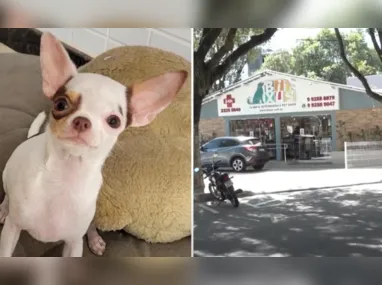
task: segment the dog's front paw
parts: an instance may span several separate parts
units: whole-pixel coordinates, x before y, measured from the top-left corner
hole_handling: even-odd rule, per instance
[[[102,238],[100,235],[91,235],[93,236],[88,236],[88,245],[91,251],[95,254],[99,256],[102,256],[106,248],[106,243]]]

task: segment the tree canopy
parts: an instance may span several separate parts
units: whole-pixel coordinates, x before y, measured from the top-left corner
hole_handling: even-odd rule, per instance
[[[372,89],[367,80],[364,73],[362,71],[355,63],[352,63],[350,58],[347,54],[347,50],[346,42],[340,32],[339,28],[334,28],[335,33],[338,43],[339,50],[340,56],[342,60],[349,70],[357,77],[364,87],[367,95],[371,98],[379,102],[382,102],[382,95],[377,93]],[[373,44],[374,50],[377,55],[377,58],[382,62],[382,28],[367,28],[368,32]]]
[[[315,79],[319,79],[332,82],[346,84],[346,77],[355,76],[341,58],[340,49],[336,35],[334,31],[329,29],[322,29],[317,36],[301,40],[293,50],[289,51],[284,51],[268,55],[265,59],[262,69],[268,69],[307,77]],[[342,37],[349,61],[364,75],[375,74],[381,72],[381,62],[375,49],[369,48],[365,36],[365,30],[360,29],[349,32]]]
[[[249,28],[232,28],[216,29],[204,28],[194,30],[194,61],[195,79],[197,83],[198,95],[204,96],[215,89],[222,88],[225,82],[229,85],[241,79],[241,73],[244,66],[247,62],[248,57],[256,57],[260,51],[256,48],[270,39],[277,29],[271,28],[267,29]],[[200,78],[198,72],[202,72],[204,78]]]
[[[262,33],[264,29],[250,28],[242,28],[240,29],[236,29],[236,33],[234,36],[232,29],[223,29],[219,36],[216,40],[207,54],[206,59],[210,60],[215,54],[224,53],[222,57],[219,61],[216,61],[216,65],[222,63],[232,51],[236,49],[241,45],[248,41],[252,35],[256,35]],[[260,53],[260,49],[255,47],[246,53],[245,53],[237,59],[223,75],[217,81],[213,82],[210,92],[218,90],[237,82],[241,80],[241,77],[244,66],[246,65],[249,59],[253,59],[257,57]],[[195,39],[194,44],[196,48],[199,43],[202,33],[202,29],[195,29],[194,34]],[[227,45],[227,41],[231,43]],[[222,49],[223,46],[226,45],[226,47]]]

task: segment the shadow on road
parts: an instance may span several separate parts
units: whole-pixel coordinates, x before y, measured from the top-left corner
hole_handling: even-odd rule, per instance
[[[334,284],[339,285],[351,284],[356,285],[364,284],[371,285],[380,285],[382,278],[382,273],[380,269],[380,259],[372,258],[265,258],[214,258],[210,259],[206,258],[198,259],[197,282],[201,284],[260,284],[283,285],[289,284],[330,285]]]
[[[348,189],[336,189],[328,191],[311,191],[291,193],[281,200],[273,200],[268,196],[262,196],[254,197],[248,204],[242,203],[238,209],[223,207],[218,214],[213,214],[195,206],[194,231],[194,242],[195,256],[213,256],[220,255],[243,256],[326,256],[338,257],[351,256],[382,256],[382,194],[366,189],[352,192]]]

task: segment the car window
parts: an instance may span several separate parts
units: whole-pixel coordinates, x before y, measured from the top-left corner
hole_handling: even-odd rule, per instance
[[[214,140],[213,140],[209,142],[203,146],[205,150],[206,149],[211,149],[218,148],[220,144],[220,141],[222,140],[216,139]]]
[[[220,146],[221,147],[231,147],[236,146],[240,144],[238,141],[230,139],[223,139],[222,141],[221,139]]]
[[[250,139],[242,141],[242,144],[251,145],[255,145],[259,143],[260,141],[257,139]]]

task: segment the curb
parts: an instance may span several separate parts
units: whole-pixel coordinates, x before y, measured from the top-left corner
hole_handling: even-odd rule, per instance
[[[296,189],[282,190],[271,192],[255,192],[248,190],[237,189],[235,192],[239,198],[249,197],[259,195],[268,195],[285,193],[300,192],[306,191],[321,190],[329,189],[339,187],[349,187],[356,186],[369,185],[378,184],[382,183],[382,179],[378,181],[371,182],[367,182],[352,184],[340,185],[334,186],[316,187],[304,188]],[[194,195],[194,203],[202,203],[214,201],[217,200],[209,193],[205,193],[201,194],[198,194]]]
[[[358,186],[367,185],[379,184],[382,183],[382,180],[378,180],[380,181],[369,182],[365,182],[353,184],[349,184],[332,186],[315,187],[305,188],[296,189],[282,190],[271,192],[260,192],[246,191],[247,192],[251,192],[255,194],[253,195],[267,195],[283,193],[296,192],[302,191],[321,190],[329,189],[333,188],[346,187]]]

